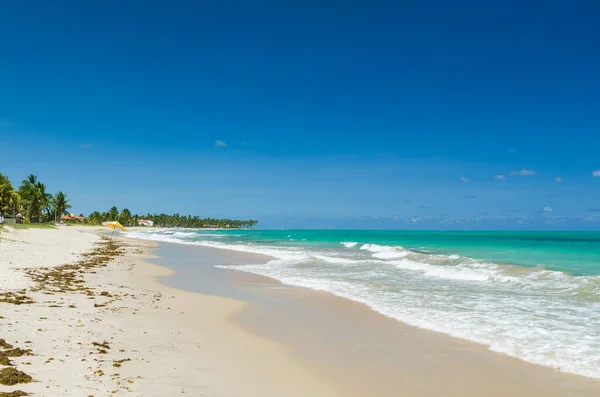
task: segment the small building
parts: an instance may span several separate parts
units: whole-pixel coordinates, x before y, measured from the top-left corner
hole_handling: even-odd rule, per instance
[[[138,224],[141,226],[153,226],[154,224],[155,223],[151,220],[147,220],[141,219],[138,222]]]
[[[20,224],[24,223],[23,222],[23,215],[19,213],[15,216],[15,223]]]
[[[80,216],[74,215],[68,214],[70,215],[62,215],[60,219],[62,220],[60,221],[75,221],[82,222],[86,219],[85,218],[84,216]]]

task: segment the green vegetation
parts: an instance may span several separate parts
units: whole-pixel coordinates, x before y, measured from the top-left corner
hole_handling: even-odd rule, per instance
[[[29,229],[33,228],[38,229],[55,229],[56,227],[54,224],[50,223],[39,223],[33,224],[29,223],[25,223],[23,224],[11,224],[7,226],[9,226],[16,229]]]
[[[108,221],[118,221],[125,226],[129,226],[138,225],[140,220],[149,220],[153,222],[154,226],[163,227],[205,228],[237,228],[252,227],[259,222],[254,220],[219,219],[211,218],[201,218],[197,216],[175,214],[171,215],[163,214],[148,214],[144,215],[132,214],[129,209],[124,209],[119,212],[117,208],[113,206],[109,211],[101,213],[96,211],[89,215],[87,219],[88,223],[98,225]]]
[[[57,217],[62,216],[62,214],[66,213],[66,210],[71,208],[70,203],[65,194],[61,191],[60,191],[54,195],[52,201],[53,206],[53,210],[55,217],[55,222],[58,221]]]
[[[20,213],[24,218],[22,224],[15,225],[15,227],[22,228],[34,227],[41,228],[54,226],[45,223],[58,223],[63,215],[74,215],[67,212],[71,207],[70,201],[65,193],[60,191],[53,195],[46,191],[46,185],[39,181],[36,175],[31,174],[24,179],[17,190],[6,176],[0,174],[0,215],[14,218]],[[174,214],[149,214],[142,215],[134,214],[127,208],[120,210],[114,206],[106,212],[94,212],[84,219],[82,214],[67,221],[84,222],[91,225],[98,225],[108,221],[118,221],[125,226],[133,226],[138,225],[140,220],[148,220],[153,222],[154,226],[163,227],[208,228],[247,228],[255,226],[259,221],[253,220],[202,218],[198,216]]]
[[[0,173],[0,214],[6,214],[11,213],[14,215],[22,209],[21,198],[18,192],[16,192],[13,186],[8,178]]]
[[[31,223],[40,224],[46,222],[56,222],[71,206],[67,197],[61,190],[53,196],[46,191],[46,185],[40,182],[36,176],[32,174],[23,180],[17,191],[7,176],[0,173],[0,215],[9,216],[14,218],[20,213],[24,218],[22,228]]]
[[[19,188],[19,193],[21,197],[27,218],[28,218],[33,222],[38,223],[42,221],[43,213],[45,212],[49,212],[52,196],[46,192],[46,185],[40,182],[35,175],[31,174],[24,180]]]

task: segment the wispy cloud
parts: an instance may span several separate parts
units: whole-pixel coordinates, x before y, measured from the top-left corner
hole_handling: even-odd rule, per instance
[[[81,144],[81,148],[85,150],[87,150],[91,148],[93,146],[90,144]]]
[[[514,171],[510,173],[511,175],[520,176],[531,176],[535,175],[535,172],[531,170],[523,169],[522,169],[518,171]],[[599,175],[600,177],[600,174]]]
[[[477,197],[473,195],[468,195],[470,196],[466,196],[466,198],[470,199],[474,199]]]
[[[592,174],[593,177],[600,177],[600,170],[595,170],[597,171],[593,171]]]
[[[563,178],[558,176],[553,180],[557,183],[559,183],[563,182]]]
[[[471,181],[467,178],[463,176],[462,176],[458,179],[462,182],[469,182]]]
[[[516,151],[516,149],[514,148],[509,148],[508,151],[511,152],[511,153]]]
[[[506,177],[504,175],[498,174],[496,175],[494,175],[494,179],[501,180],[506,180]]]
[[[547,206],[543,208],[543,211],[546,212],[551,212],[554,210],[550,207]]]
[[[227,143],[221,140],[215,140],[214,143],[216,147],[223,148],[228,146]]]

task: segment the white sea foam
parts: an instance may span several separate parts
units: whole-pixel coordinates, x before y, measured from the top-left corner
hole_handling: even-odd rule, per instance
[[[403,258],[412,253],[411,252],[400,247],[383,246],[375,244],[365,244],[359,249],[368,251],[373,252],[372,257],[376,258],[385,259]]]
[[[564,371],[600,379],[600,277],[574,277],[567,274],[542,268],[530,269],[477,261],[455,255],[444,256],[410,251],[403,248],[373,244],[362,244],[359,250],[345,250],[358,246],[358,243],[344,242],[339,250],[314,247],[284,247],[206,240],[215,236],[180,237],[163,233],[134,232],[131,237],[199,245],[268,255],[275,258],[267,263],[231,267],[236,269],[275,278],[286,284],[322,290],[363,303],[383,314],[415,326],[437,331],[487,345],[491,350],[517,357],[530,362],[560,368]]]

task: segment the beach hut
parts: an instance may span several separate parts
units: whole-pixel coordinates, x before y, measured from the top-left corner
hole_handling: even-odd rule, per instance
[[[62,215],[60,219],[62,220],[60,221],[73,221],[84,222],[85,218],[84,216],[78,216],[70,214],[68,215]]]
[[[15,216],[15,222],[18,224],[22,224],[23,222],[23,215],[19,213]]]

